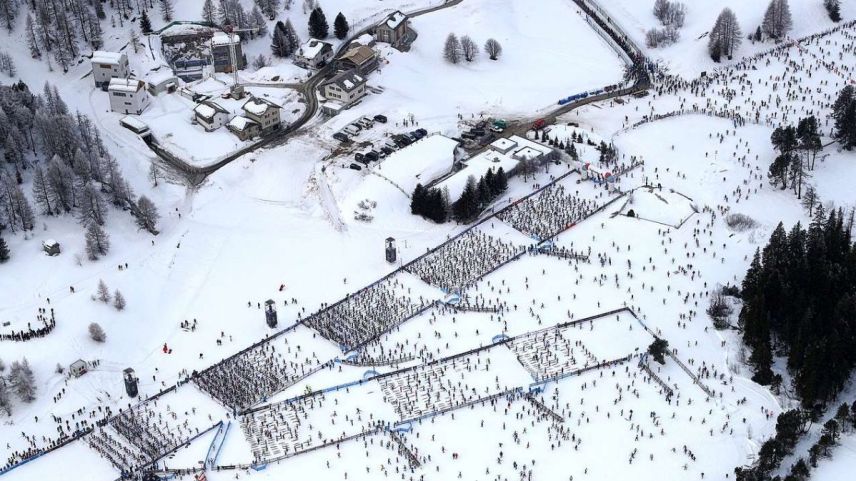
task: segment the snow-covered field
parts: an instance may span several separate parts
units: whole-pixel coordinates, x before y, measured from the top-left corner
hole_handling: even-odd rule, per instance
[[[413,19],[418,38],[409,53],[378,46],[384,61],[368,84],[384,88],[333,119],[315,118],[287,143],[240,157],[191,189],[170,176],[153,187],[146,177],[155,155],[108,110],[106,95],[93,87],[86,60],[64,75],[30,59],[19,30],[0,35],[18,65],[18,76],[38,92],[45,80],[55,83],[71,109],[91,116],[134,190],[153,199],[162,215],[157,237],[140,232],[127,212],[111,210],[106,221],[113,249],[97,262],[85,260],[83,231],[74,217],[39,217],[33,233],[3,234],[14,255],[0,270],[0,330],[26,329],[40,309],[54,310],[58,325],[47,337],[26,342],[0,341],[0,357],[7,365],[26,356],[35,372],[38,398],[30,404],[13,400],[13,415],[0,417],[1,460],[57,437],[52,415],[75,424],[138,405],[123,392],[122,369],[134,367],[144,399],[315,313],[331,312],[337,327],[372,321],[387,327],[351,352],[308,322],[249,352],[275,355],[312,373],[264,393],[260,410],[246,417],[190,381],[137,410],[152,414],[158,426],[183,426],[182,441],[223,421],[225,440],[215,428],[162,460],[161,468],[197,468],[217,450],[215,465],[241,468],[207,471],[208,480],[314,477],[319,480],[406,478],[433,480],[556,479],[724,479],[737,466],[751,463],[779,413],[794,402],[752,382],[738,333],[713,330],[704,310],[715,286],[739,283],[753,254],[780,220],[787,226],[808,217],[793,193],[769,186],[770,134],[786,107],[751,102],[777,96],[766,79],[793,74],[793,62],[813,65],[812,78],[800,78],[803,95],[788,102],[788,121],[812,111],[826,121],[831,98],[852,75],[852,50],[844,60],[820,43],[794,48],[748,72],[743,84],[712,80],[707,90],[670,92],[586,106],[559,119],[549,136],[566,143],[576,133],[591,141],[574,143],[581,161],[563,160],[526,177],[515,177],[492,208],[534,209],[506,217],[494,217],[369,292],[360,290],[467,229],[453,223],[438,225],[409,214],[409,195],[416,183],[448,172],[454,142],[432,136],[360,172],[348,168],[354,153],[366,151],[392,134],[423,126],[431,133],[457,136],[461,121],[485,116],[530,117],[568,95],[619,81],[623,63],[580,16],[571,1],[463,0],[461,4]],[[164,93],[142,117],[162,143],[186,159],[206,165],[243,144],[224,128],[209,134],[189,122],[192,101]],[[746,32],[759,22],[767,2],[691,1],[681,43],[651,54],[688,79],[711,67],[700,39],[723,6],[733,7]],[[72,464],[84,479],[112,481],[120,472],[82,439],[0,476],[3,480],[55,479]],[[810,180],[823,201],[844,207],[856,204],[852,188],[856,157],[828,145]],[[395,9],[412,10],[441,3],[436,0],[323,1],[329,23],[342,10],[357,29]],[[502,42],[504,55],[495,63],[482,54],[475,64],[448,65],[442,58],[442,45],[449,32]],[[601,0],[636,40],[656,23],[647,1]],[[831,27],[817,1],[792,1],[795,38]],[[855,460],[852,434],[812,474],[819,480],[842,480]],[[357,137],[357,146],[340,150],[330,136],[356,118],[381,112],[390,120]],[[539,251],[527,224],[554,211],[560,206],[581,206],[577,216],[546,224],[560,232]],[[695,114],[647,122],[645,117],[695,106],[715,111],[730,108],[755,121],[737,127],[731,120]],[[296,118],[305,108],[292,88],[252,86],[250,90],[284,105],[285,120]],[[281,60],[261,72],[242,72],[244,80],[289,82],[305,78],[307,72]],[[646,360],[659,382],[639,364],[654,335],[667,339],[675,353],[662,365]],[[94,299],[99,279],[128,299],[123,312]],[[78,359],[99,363],[79,379],[54,371]],[[726,227],[726,213],[745,213],[758,224],[738,233]],[[307,16],[298,2],[276,19],[290,18],[304,39]],[[614,142],[620,165],[598,163],[597,143]],[[198,19],[201,2],[177,0],[176,19]],[[130,56],[132,70],[143,73],[157,64],[146,49]],[[605,185],[571,169],[616,173],[644,160]],[[106,49],[119,49],[128,39],[119,26],[105,31]],[[264,303],[270,298],[278,311],[277,331],[265,326]],[[195,89],[219,96],[230,79],[197,83]],[[55,258],[41,254],[41,240],[59,240],[64,252]],[[269,52],[269,39],[255,39],[247,45],[248,57]],[[374,202],[371,223],[354,220],[362,201]],[[92,342],[86,329],[97,321],[107,333],[106,343]],[[387,264],[383,250],[386,237],[395,238],[398,260]],[[832,57],[851,69],[836,72],[811,61]],[[253,363],[242,379],[260,379],[274,371]],[[564,176],[527,204],[514,202]],[[745,42],[741,55],[770,48]],[[717,94],[734,85],[739,92],[727,100]],[[111,426],[102,431],[133,445]],[[235,113],[241,103],[217,99]],[[411,310],[387,308],[406,299]],[[844,3],[844,17],[853,16],[853,5]],[[700,378],[697,385],[679,363]]]

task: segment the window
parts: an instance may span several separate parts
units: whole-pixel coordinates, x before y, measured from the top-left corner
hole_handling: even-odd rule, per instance
[[[120,97],[124,97],[128,96],[124,93],[122,92],[114,92],[116,91],[112,92],[113,96]]]

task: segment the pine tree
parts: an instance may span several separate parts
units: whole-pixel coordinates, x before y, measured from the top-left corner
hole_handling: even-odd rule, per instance
[[[10,251],[6,242],[4,238],[0,235],[0,263],[6,263],[10,258]]]
[[[117,289],[114,293],[113,299],[114,299],[113,305],[116,310],[121,311],[126,307],[126,302],[121,292]]]
[[[21,401],[29,403],[36,399],[35,392],[36,392],[35,377],[26,358],[19,363],[14,361],[10,370],[9,378],[16,393]]]
[[[87,225],[94,223],[100,226],[104,224],[104,217],[106,213],[106,207],[99,191],[91,183],[87,183],[82,189],[80,202],[78,206],[78,219],[82,225]]]
[[[340,11],[336,17],[334,21],[334,33],[336,38],[340,40],[344,40],[347,36],[350,28],[348,23],[344,15]]]
[[[140,20],[140,27],[141,31],[144,35],[152,32],[152,26],[149,18],[147,14],[147,10],[143,9]]]
[[[496,183],[499,193],[506,192],[508,185],[508,179],[504,170],[501,166],[496,173]]]
[[[828,13],[830,19],[834,22],[839,22],[842,18],[840,12],[840,0],[824,0],[824,5]]]
[[[284,28],[285,36],[289,52],[288,55],[290,55],[296,51],[300,46],[300,39],[296,32],[296,31],[290,20],[286,20]]]
[[[833,138],[839,142],[844,149],[851,150],[856,144],[856,89],[851,85],[847,85],[842,90],[833,105],[833,111],[832,116],[835,121],[834,128]]]
[[[162,19],[166,22],[171,22],[173,18],[174,12],[173,0],[160,0],[160,8],[162,15]]]
[[[106,334],[100,324],[94,322],[89,324],[88,331],[91,339],[96,342],[101,343],[106,342]]]
[[[311,13],[309,19],[309,35],[314,38],[319,39],[326,39],[329,35],[329,26],[323,11],[320,7],[316,7]]]
[[[215,24],[216,14],[216,10],[212,1],[213,0],[205,0],[203,5],[202,12],[202,19],[206,22],[213,25]]]
[[[99,224],[95,222],[90,222],[85,235],[85,249],[89,260],[94,261],[108,253],[110,245],[109,238],[107,234]]]
[[[12,411],[12,407],[10,398],[9,393],[9,389],[5,382],[0,381],[0,411],[5,412],[7,416],[11,416]]]
[[[98,284],[97,289],[97,299],[105,304],[109,302],[111,298],[109,290],[105,282],[101,279]]]
[[[421,183],[417,183],[411,196],[411,202],[410,206],[412,215],[424,215],[425,211],[426,197],[427,193],[425,188]]]
[[[273,31],[271,49],[274,56],[283,58],[288,56],[291,54],[286,34],[285,26],[280,20],[275,26]]]
[[[141,195],[136,203],[137,211],[137,224],[140,228],[144,229],[153,234],[157,234],[156,225],[159,219],[159,215],[154,203],[145,196]]]
[[[461,46],[460,42],[457,37],[454,33],[450,33],[445,41],[444,50],[443,54],[446,61],[453,64],[457,64],[460,62],[461,54]]]
[[[660,364],[665,364],[665,356],[668,351],[668,341],[660,338],[656,338],[649,346],[647,352],[654,360]]]

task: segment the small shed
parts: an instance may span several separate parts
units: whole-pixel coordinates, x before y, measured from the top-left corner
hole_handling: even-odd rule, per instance
[[[71,364],[69,368],[69,372],[72,376],[76,377],[80,377],[87,372],[87,367],[85,361],[81,360],[77,360]]]
[[[57,241],[52,239],[49,239],[44,241],[42,246],[44,251],[47,255],[54,256],[61,254],[61,249],[60,245]]]

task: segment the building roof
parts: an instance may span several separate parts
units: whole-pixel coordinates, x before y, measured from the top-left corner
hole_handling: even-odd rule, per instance
[[[353,70],[349,70],[340,73],[323,84],[325,85],[334,84],[344,91],[349,92],[366,83],[366,79],[362,76],[358,74]]]
[[[212,40],[212,44],[216,46],[233,44],[240,43],[240,36],[234,33],[230,34],[223,32],[218,32],[213,35]]]
[[[521,148],[528,147],[537,151],[544,155],[549,154],[552,150],[552,148],[533,141],[517,135],[513,135],[509,139],[515,142],[517,146]]]
[[[510,139],[506,138],[499,138],[490,144],[490,146],[494,147],[499,150],[506,151],[517,146],[516,142]]]
[[[72,368],[85,367],[86,365],[85,361],[84,361],[80,359],[71,363],[70,367]]]
[[[59,246],[59,244],[56,240],[52,239],[48,239],[44,241],[43,240],[43,245],[47,247],[58,246]]]
[[[311,60],[315,59],[317,56],[326,51],[332,51],[332,44],[312,38],[311,38],[301,46],[298,55],[306,59]]]
[[[126,56],[124,53],[104,51],[94,51],[91,60],[93,63],[106,64],[118,65],[122,62],[122,58]]]
[[[234,130],[241,131],[246,130],[249,126],[253,125],[257,125],[257,123],[251,119],[243,116],[235,116],[229,121],[227,125]]]
[[[108,91],[116,91],[121,92],[134,93],[144,88],[146,84],[142,81],[137,79],[133,79],[111,78],[108,88]]]
[[[334,101],[326,101],[322,103],[321,102],[321,107],[330,111],[334,111],[337,112],[341,111],[344,107],[341,103]]]
[[[358,66],[363,64],[375,58],[376,54],[370,47],[362,45],[351,48],[339,58],[343,61],[349,61]]]
[[[158,85],[164,82],[175,81],[176,77],[170,68],[165,66],[160,66],[157,70],[153,70],[146,74],[146,80],[149,84],[154,85]]]
[[[543,152],[534,149],[530,147],[524,147],[514,152],[514,157],[521,159],[534,159],[539,157],[543,155]]]
[[[397,10],[389,15],[387,17],[383,23],[385,25],[391,29],[395,29],[403,23],[408,20],[408,16],[400,11]]]
[[[194,112],[199,116],[210,119],[214,117],[217,112],[228,114],[230,112],[218,104],[214,102],[210,101],[203,101],[194,108]]]
[[[251,114],[259,116],[265,114],[269,108],[275,108],[279,110],[280,106],[272,102],[262,98],[256,97],[251,97],[248,101],[243,104],[242,109]]]

